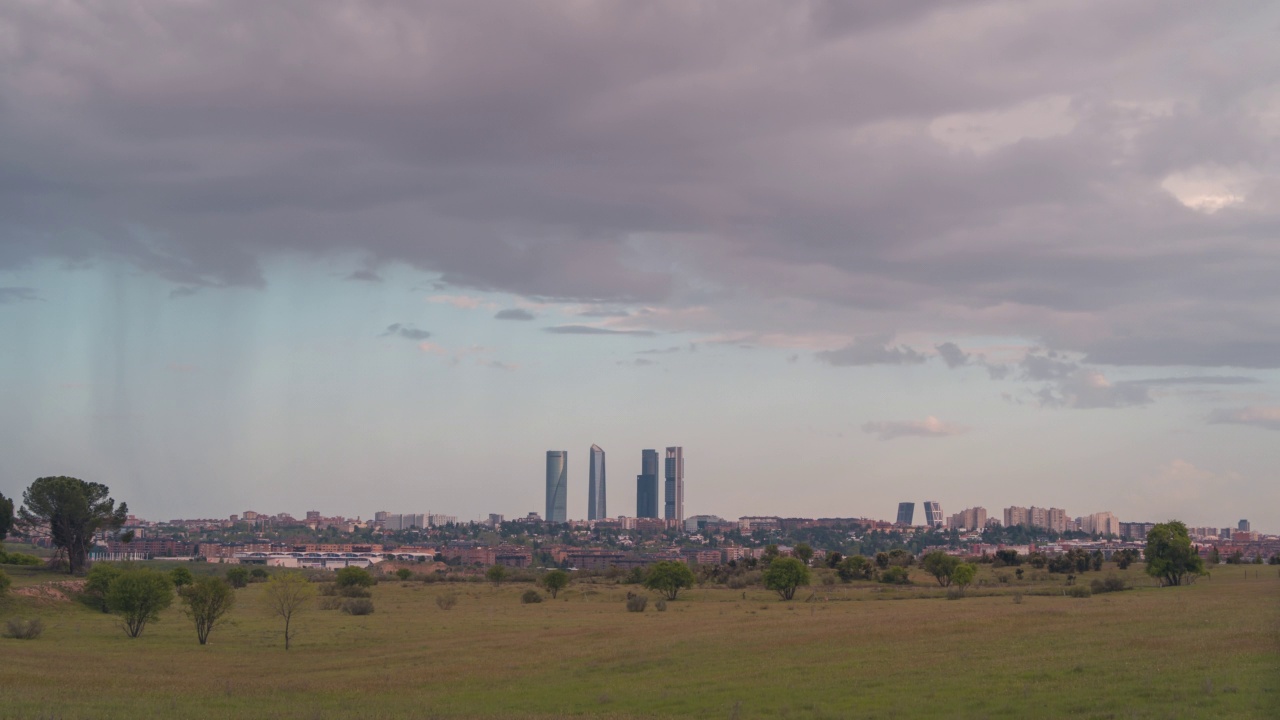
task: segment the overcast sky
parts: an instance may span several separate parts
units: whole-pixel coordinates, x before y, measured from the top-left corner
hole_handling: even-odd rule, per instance
[[[105,483],[138,514],[153,519],[263,512],[508,514],[542,511],[545,450],[569,450],[570,517],[586,516],[587,449],[595,442],[608,451],[610,514],[633,515],[641,449],[685,446],[687,514],[893,517],[897,501],[940,500],[947,515],[969,506],[1062,506],[1073,516],[1110,509],[1126,520],[1280,528],[1280,5],[1273,2],[598,2],[16,2],[0,3],[0,492],[17,496],[36,476],[68,474]]]

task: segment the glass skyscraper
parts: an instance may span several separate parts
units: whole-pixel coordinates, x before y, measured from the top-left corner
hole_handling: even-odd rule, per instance
[[[925,516],[925,524],[931,527],[938,528],[942,527],[944,520],[943,511],[939,503],[932,501],[924,501],[923,505],[923,509]]]
[[[913,524],[914,510],[915,506],[915,502],[901,502],[898,507],[897,522],[898,525],[909,526]]]
[[[683,451],[682,447],[667,447],[666,451],[665,464],[665,491],[664,518],[668,520],[684,521],[684,470]]]
[[[644,449],[642,453],[642,473],[637,476],[637,501],[636,518],[659,518],[659,483],[658,452],[653,449]]]
[[[604,519],[608,517],[606,506],[606,475],[605,452],[597,445],[593,444],[590,449],[590,462],[588,512],[587,519],[592,520]]]
[[[546,521],[561,523],[567,522],[567,451],[546,451]]]

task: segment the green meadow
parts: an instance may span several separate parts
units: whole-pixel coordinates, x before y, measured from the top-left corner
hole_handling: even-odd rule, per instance
[[[283,650],[281,623],[264,608],[261,584],[238,590],[238,605],[202,648],[177,603],[137,639],[127,639],[114,618],[78,602],[16,595],[0,601],[0,623],[14,616],[43,618],[47,629],[38,640],[0,639],[0,718],[557,718],[561,717],[842,718],[1280,718],[1280,574],[1274,566],[1221,566],[1189,588],[1157,588],[1135,567],[1123,572],[1135,589],[1083,598],[1065,596],[1062,576],[998,584],[990,567],[981,570],[982,586],[953,601],[916,569],[914,587],[896,588],[869,583],[813,585],[788,603],[761,589],[694,588],[659,613],[653,593],[645,613],[626,612],[625,593],[642,589],[606,581],[574,583],[556,599],[522,606],[520,597],[531,585],[384,581],[372,589],[376,612],[364,617],[313,607],[296,621],[300,632],[291,651]],[[42,570],[5,567],[15,590],[61,579]],[[457,605],[444,611],[434,601],[442,593],[457,593]],[[1083,584],[1117,571],[1082,574]]]

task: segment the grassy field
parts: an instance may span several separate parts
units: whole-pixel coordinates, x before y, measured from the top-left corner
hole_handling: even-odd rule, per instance
[[[37,641],[0,639],[0,718],[332,718],[451,717],[946,718],[1280,718],[1280,575],[1275,567],[1223,566],[1192,587],[1159,589],[1130,568],[1137,589],[1085,598],[1063,597],[1060,576],[1015,586],[994,584],[989,568],[981,576],[992,584],[956,601],[942,599],[936,585],[898,590],[870,584],[815,586],[788,604],[761,590],[694,589],[662,612],[627,613],[623,601],[630,586],[576,583],[557,600],[522,606],[518,598],[530,585],[383,583],[373,589],[376,613],[361,618],[315,608],[301,618],[295,648],[283,651],[279,625],[262,607],[262,585],[243,588],[229,624],[214,631],[208,646],[198,646],[191,624],[175,607],[135,641],[127,638],[111,617],[76,603],[13,597],[0,602],[0,618],[41,616],[48,628]],[[54,579],[40,571],[6,568],[18,588]],[[460,595],[456,608],[441,611],[434,598],[449,591]]]

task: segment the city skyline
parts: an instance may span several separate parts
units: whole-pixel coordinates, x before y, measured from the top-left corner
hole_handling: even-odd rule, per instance
[[[249,503],[284,507],[300,496],[351,507],[374,495],[393,507],[442,507],[462,516],[546,510],[532,469],[547,447],[572,449],[564,514],[587,517],[589,463],[580,454],[594,443],[616,456],[610,514],[630,508],[635,449],[654,437],[695,449],[696,472],[682,511],[805,516],[828,506],[881,514],[905,497],[930,498],[948,509],[1016,502],[1221,526],[1247,502],[1257,526],[1280,527],[1280,492],[1273,447],[1280,435],[1280,140],[1276,3],[881,3],[864,12],[837,2],[749,3],[731,13],[699,3],[489,5],[140,2],[0,4],[0,30],[22,41],[0,74],[0,377],[0,436],[8,440],[0,491],[14,497],[36,477],[66,474],[105,484],[140,512],[164,517],[190,506],[228,514]]]

